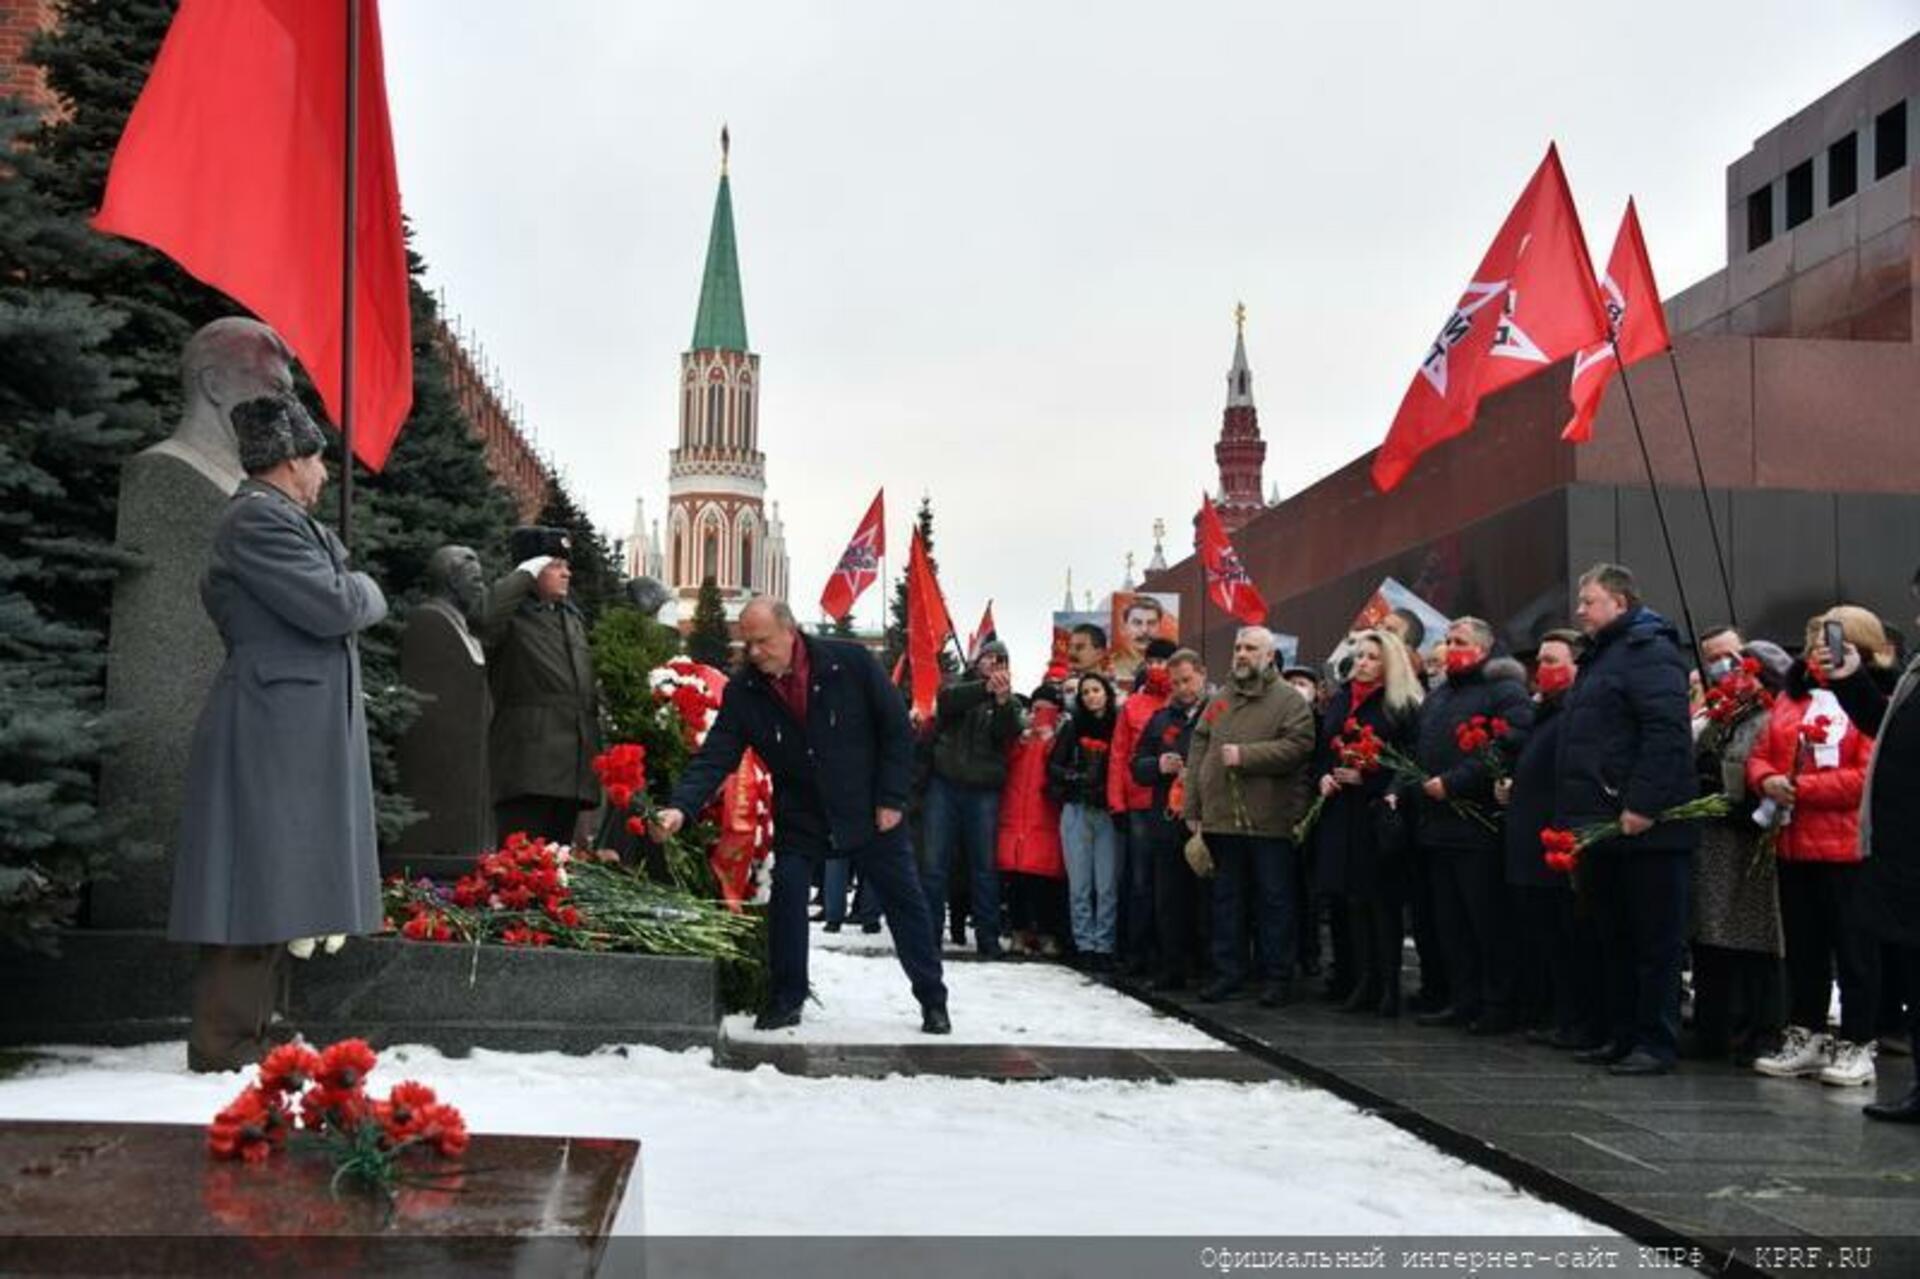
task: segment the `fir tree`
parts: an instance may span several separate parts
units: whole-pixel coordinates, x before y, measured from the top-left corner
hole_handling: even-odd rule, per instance
[[[115,829],[95,805],[96,770],[112,735],[103,713],[105,603],[125,557],[112,546],[112,501],[119,459],[139,436],[107,350],[125,314],[49,282],[95,250],[86,231],[45,197],[45,162],[22,144],[36,118],[9,98],[0,102],[0,296],[0,941],[50,948],[53,929],[71,919],[85,875],[114,850]]]
[[[727,668],[730,654],[730,633],[716,580],[711,574],[702,579],[691,628],[686,638],[686,652],[696,661],[721,669]]]

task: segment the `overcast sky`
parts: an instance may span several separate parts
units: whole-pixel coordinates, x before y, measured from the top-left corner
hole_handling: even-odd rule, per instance
[[[749,337],[763,361],[762,443],[790,542],[794,598],[804,617],[874,489],[887,487],[892,570],[903,568],[908,520],[923,490],[932,493],[943,584],[963,630],[991,595],[1021,683],[1037,679],[1065,576],[1102,594],[1118,584],[1129,549],[1145,564],[1157,515],[1180,543],[1213,465],[1237,300],[1244,300],[1269,483],[1292,493],[1379,442],[1419,357],[1550,140],[1558,140],[1594,254],[1604,260],[1627,195],[1636,195],[1662,292],[1674,293],[1724,264],[1724,167],[1766,130],[1913,33],[1912,0],[1835,5],[1783,2],[1317,6],[1275,3],[826,3],[632,4],[610,0],[388,0],[382,16],[403,198],[435,284],[481,341],[597,524],[624,537],[637,496],[663,516],[679,357],[691,335],[725,121],[732,126],[734,196]],[[877,590],[859,616],[878,621]]]

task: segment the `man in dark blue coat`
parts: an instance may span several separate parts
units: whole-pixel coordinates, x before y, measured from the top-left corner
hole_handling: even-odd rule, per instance
[[[1642,605],[1630,570],[1602,563],[1581,576],[1576,617],[1590,644],[1561,714],[1555,810],[1557,826],[1570,829],[1618,820],[1624,836],[1589,847],[1581,858],[1581,874],[1594,899],[1601,935],[1610,1042],[1578,1057],[1622,1075],[1650,1075],[1670,1072],[1676,1057],[1680,1015],[1680,981],[1688,913],[1690,855],[1699,835],[1691,822],[1655,824],[1661,812],[1695,798],[1687,662],[1674,626]]]
[[[899,957],[923,1011],[922,1029],[931,1035],[951,1032],[941,963],[903,820],[908,798],[911,742],[905,707],[873,656],[857,644],[803,635],[785,603],[757,597],[743,609],[737,626],[748,666],[729,683],[707,739],[684,769],[669,805],[656,813],[656,830],[670,836],[682,828],[689,813],[699,813],[751,746],[773,776],[775,855],[769,925],[770,995],[755,1027],[773,1029],[799,1024],[807,990],[807,907],[815,859],[847,857],[877,894]]]

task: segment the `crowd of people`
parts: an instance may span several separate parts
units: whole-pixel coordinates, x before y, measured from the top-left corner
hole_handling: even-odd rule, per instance
[[[1674,626],[1644,604],[1627,568],[1599,564],[1580,578],[1574,628],[1547,632],[1529,653],[1505,655],[1486,621],[1461,616],[1422,654],[1417,620],[1400,613],[1348,637],[1322,669],[1280,664],[1266,628],[1239,630],[1228,670],[1210,672],[1200,653],[1155,640],[1127,690],[1110,678],[1106,635],[1090,624],[1073,632],[1066,660],[1026,697],[1013,692],[1005,647],[991,642],[913,726],[914,766],[906,807],[929,923],[985,958],[1041,957],[1216,1002],[1252,998],[1271,1008],[1314,994],[1357,1016],[1412,1017],[1422,1026],[1480,1036],[1518,1035],[1618,1076],[1659,1076],[1688,1056],[1839,1086],[1873,1084],[1879,1051],[1909,1054],[1920,1004],[1920,659],[1908,665],[1896,631],[1866,609],[1842,604],[1811,618],[1793,649],[1720,626],[1689,649]],[[835,932],[848,920],[848,875],[827,861],[821,918]],[[1920,1123],[1919,1088],[1866,1112],[1877,1119]],[[856,890],[851,919],[877,932],[877,903]],[[1410,935],[1418,984],[1403,970]]]

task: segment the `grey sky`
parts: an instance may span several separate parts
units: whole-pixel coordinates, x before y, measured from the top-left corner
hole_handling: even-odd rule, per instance
[[[990,594],[1022,684],[1037,678],[1065,570],[1103,595],[1164,516],[1176,558],[1212,466],[1237,299],[1244,299],[1269,482],[1289,494],[1380,441],[1419,355],[1551,138],[1558,140],[1595,257],[1604,263],[1626,196],[1636,195],[1662,291],[1672,294],[1724,262],[1723,168],[1757,135],[1913,32],[1912,3],[1622,3],[1544,6],[1087,3],[642,5],[603,0],[388,0],[382,14],[402,191],[436,284],[481,339],[596,522],[624,536],[638,495],[663,512],[679,356],[691,334],[724,120],[732,125],[734,193],[749,334],[763,361],[769,490],[782,504],[803,617],[876,486],[889,490],[890,570],[903,568],[907,520],[923,489],[933,494],[943,585],[963,630]]]

